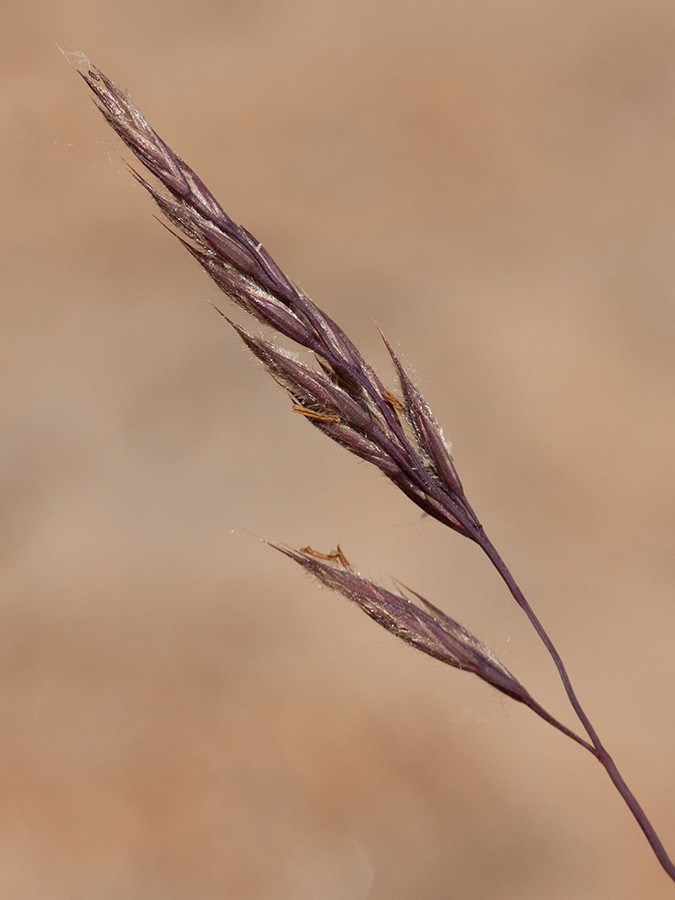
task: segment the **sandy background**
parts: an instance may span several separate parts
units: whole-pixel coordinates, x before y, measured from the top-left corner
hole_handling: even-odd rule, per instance
[[[331,445],[297,416],[202,298],[216,295],[196,266],[153,218],[152,205],[125,172],[121,150],[56,46],[84,51],[131,94],[160,133],[197,169],[236,220],[244,222],[386,372],[376,320],[410,360],[449,437],[469,496],[562,650],[587,709],[669,848],[675,849],[674,585],[675,565],[675,6],[670,2],[415,2],[290,0],[57,3],[4,4],[0,127],[3,281],[1,356],[0,897],[58,900],[394,900],[464,898],[612,900],[670,897],[672,888],[600,767],[583,751],[482,684],[408,650],[250,535],[329,549],[339,540],[353,563],[380,581],[395,575],[450,611],[490,644],[541,700],[572,723],[550,665],[487,564],[469,544],[422,517],[374,471]]]

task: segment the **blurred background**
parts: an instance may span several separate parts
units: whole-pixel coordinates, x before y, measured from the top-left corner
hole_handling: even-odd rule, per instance
[[[154,217],[154,207],[124,169],[126,156],[58,48],[84,51],[131,95],[158,132],[198,171],[231,215],[259,237],[284,268],[343,326],[388,381],[392,380],[375,322],[409,361],[449,438],[470,499],[560,648],[586,709],[668,848],[675,850],[674,583],[675,579],[675,6],[665,0],[499,2],[380,0],[173,0],[83,4],[59,1],[4,5],[0,95],[0,152],[5,188],[1,223],[4,282],[1,363],[0,896],[59,900],[239,900],[407,900],[411,898],[666,898],[673,889],[604,772],[588,754],[475,679],[412,652],[264,545],[261,538],[331,550],[338,541],[356,568],[387,585],[392,576],[415,588],[480,635],[550,710],[574,725],[549,661],[488,564],[470,544],[422,515],[372,469],[344,453],[304,422],[204,300],[216,290]]]

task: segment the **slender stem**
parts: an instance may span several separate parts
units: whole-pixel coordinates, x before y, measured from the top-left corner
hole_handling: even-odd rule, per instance
[[[675,865],[670,858],[650,821],[634,795],[625,782],[612,758],[605,748],[576,695],[565,666],[555,646],[498,552],[480,526],[474,539],[484,551],[507,586],[514,599],[524,612],[549,653],[557,669],[570,703],[592,742],[592,746],[583,741],[577,739],[602,765],[633,815],[648,841],[656,857],[670,878],[675,882]]]
[[[579,736],[573,731],[558,720],[528,694],[525,698],[518,695],[517,699],[526,705],[546,722],[583,747],[595,756],[595,749],[593,745]]]
[[[597,734],[581,705],[574,690],[564,664],[555,646],[516,582],[502,558],[485,533],[481,532],[478,542],[507,586],[515,601],[525,613],[553,660],[573,709],[596,748],[601,745]]]

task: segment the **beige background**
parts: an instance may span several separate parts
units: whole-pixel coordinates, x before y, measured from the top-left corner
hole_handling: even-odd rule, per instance
[[[409,359],[453,445],[470,497],[561,649],[588,710],[668,847],[675,851],[674,586],[675,582],[675,6],[670,2],[470,2],[351,0],[58,2],[4,5],[0,98],[3,281],[1,422],[0,897],[129,900],[393,900],[488,897],[593,900],[672,896],[672,888],[600,767],[584,751],[474,680],[408,650],[256,540],[256,536],[329,549],[339,540],[353,563],[380,581],[395,575],[444,607],[489,642],[541,701],[572,723],[550,664],[487,564],[470,545],[421,515],[373,471],[333,446],[302,421],[202,299],[215,290],[153,217],[152,205],[127,175],[119,147],[56,46],[85,51],[131,94],[163,137],[194,166],[237,220],[245,223],[386,372],[375,320]]]

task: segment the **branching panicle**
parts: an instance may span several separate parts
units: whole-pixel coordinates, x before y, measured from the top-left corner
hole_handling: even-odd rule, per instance
[[[387,389],[344,331],[287,277],[258,240],[229,217],[192,169],[158,136],[129,98],[82,54],[69,55],[91,91],[103,116],[139,161],[159,182],[158,188],[132,169],[135,178],[148,191],[180,240],[220,290],[265,326],[313,355],[318,368],[312,368],[267,339],[252,334],[223,315],[251,351],[292,398],[293,408],[323,433],[360,458],[373,464],[424,512],[478,544],[498,572],[554,661],[571,705],[588,738],[579,736],[544,709],[480,640],[416,592],[393,593],[354,571],[340,549],[324,555],[307,547],[300,550],[277,548],[329,587],[345,595],[383,627],[412,646],[456,668],[473,673],[499,691],[528,706],[537,715],[590,752],[601,763],[640,826],[664,870],[675,881],[675,868],[650,822],[616,767],[579,702],[559,653],[493,544],[487,537],[466,496],[444,436],[424,397],[383,335],[400,384],[400,398]]]

